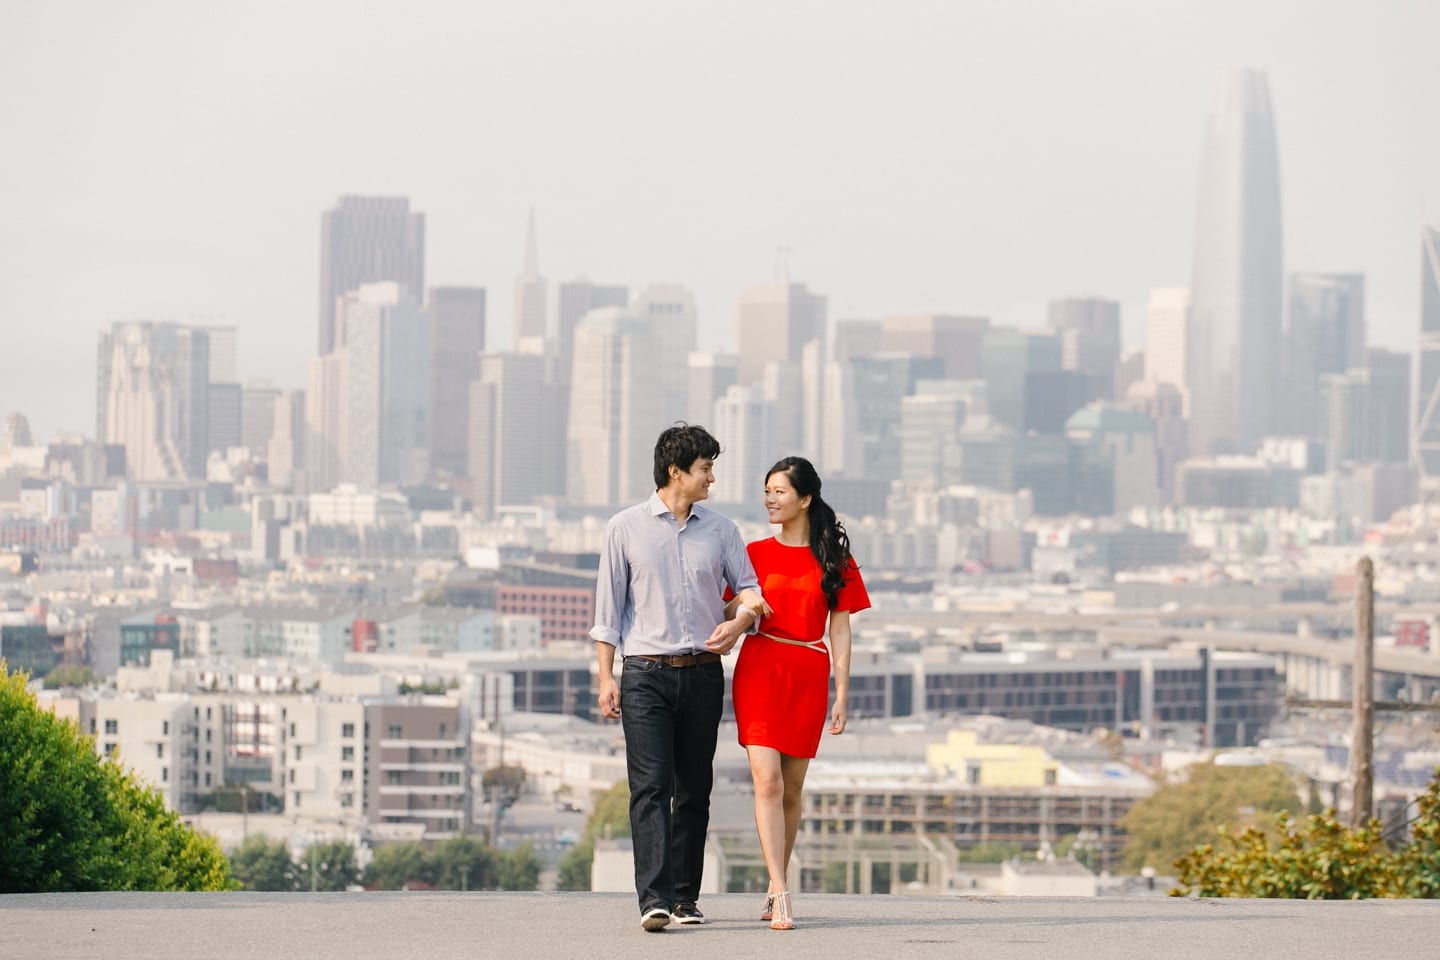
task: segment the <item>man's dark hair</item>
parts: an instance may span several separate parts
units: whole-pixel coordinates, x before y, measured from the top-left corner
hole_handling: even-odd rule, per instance
[[[668,470],[671,465],[677,466],[682,472],[688,472],[698,458],[714,459],[720,455],[721,448],[717,440],[702,426],[679,423],[661,432],[654,449],[654,478],[657,489],[663,489],[670,481]]]

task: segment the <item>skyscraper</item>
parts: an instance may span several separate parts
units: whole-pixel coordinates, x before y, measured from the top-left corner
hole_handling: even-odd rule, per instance
[[[344,396],[341,481],[352,483],[371,491],[384,484],[413,484],[424,480],[428,467],[431,360],[429,320],[410,292],[397,283],[366,284],[342,298],[340,321],[343,329]]]
[[[1289,320],[1285,334],[1284,403],[1280,411],[1284,431],[1323,440],[1317,413],[1320,377],[1344,373],[1364,365],[1365,328],[1364,309],[1364,276],[1355,274],[1296,273],[1290,276],[1288,312]]]
[[[523,337],[545,337],[547,333],[547,287],[545,279],[539,274],[538,257],[538,245],[534,212],[532,208],[529,212],[527,223],[524,272],[515,279],[512,324],[512,342],[518,344]]]
[[[1413,454],[1423,482],[1429,487],[1440,481],[1440,226],[1428,225],[1422,228],[1421,285],[1421,313],[1417,353],[1414,428],[1412,434],[1414,447]]]
[[[546,390],[546,357],[537,354],[487,353],[479,356],[478,377],[469,386],[469,491],[473,511],[482,520],[493,519],[497,506],[529,504],[548,491],[547,453],[555,418]]]
[[[733,354],[709,352],[692,352],[687,359],[687,413],[685,418],[689,423],[709,426],[713,421],[716,401],[725,395],[729,388],[737,382],[738,357]]]
[[[1190,322],[1190,291],[1186,288],[1152,288],[1146,307],[1145,322],[1145,365],[1144,380],[1159,384],[1170,384],[1176,387],[1188,407],[1186,347]]]
[[[97,433],[101,443],[125,446],[128,476],[139,481],[162,481],[204,477],[208,448],[209,338],[207,329],[169,323],[119,322],[100,334],[97,371]]]
[[[574,361],[567,428],[566,466],[568,499],[575,504],[612,506],[641,500],[654,489],[651,467],[653,443],[670,417],[655,401],[660,381],[648,319],[623,308],[608,307],[590,312],[576,327]]]
[[[335,349],[340,333],[336,326],[336,302],[338,297],[366,283],[389,281],[407,287],[412,297],[419,298],[424,291],[424,213],[410,213],[408,197],[341,196],[335,208],[322,213],[320,297],[318,353],[325,354]]]
[[[1047,312],[1049,325],[1061,336],[1063,369],[1075,371],[1098,380],[1096,390],[1107,399],[1114,394],[1114,377],[1121,350],[1121,329],[1119,302],[1097,297],[1070,297],[1049,302]]]
[[[779,458],[775,452],[777,445],[771,440],[771,421],[776,406],[764,397],[760,386],[731,385],[723,397],[716,401],[711,430],[726,454],[715,462],[715,484],[712,495],[716,502],[736,504],[756,502],[763,485],[763,472]]]
[[[809,292],[804,285],[785,281],[756,284],[744,292],[738,300],[736,312],[736,344],[740,359],[738,374],[740,384],[750,384],[760,380],[766,365],[772,361],[799,363],[805,345],[813,339],[826,340],[826,298]]]
[[[1231,69],[1221,75],[1207,124],[1200,168],[1191,291],[1191,321],[1188,333],[1186,386],[1188,390],[1192,448],[1199,454],[1250,450],[1277,426],[1283,283],[1281,202],[1276,142],[1266,74],[1254,69]]]
[[[604,307],[625,307],[629,301],[629,289],[624,285],[594,284],[587,279],[581,278],[576,280],[559,284],[557,288],[557,331],[555,352],[557,359],[556,369],[562,382],[568,384],[573,353],[574,329],[583,317],[592,310]]]
[[[478,375],[479,354],[485,349],[486,291],[480,287],[448,286],[430,288],[427,309],[431,324],[431,408],[430,456],[432,473],[438,476],[465,477],[468,469],[470,385]]]

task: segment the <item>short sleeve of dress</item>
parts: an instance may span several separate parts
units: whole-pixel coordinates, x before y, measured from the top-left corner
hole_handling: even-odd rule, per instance
[[[871,604],[869,596],[859,570],[852,557],[847,560],[843,583],[838,595],[835,609],[855,613],[869,608]]]

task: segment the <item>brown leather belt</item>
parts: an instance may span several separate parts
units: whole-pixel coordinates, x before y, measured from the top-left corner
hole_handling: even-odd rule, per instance
[[[653,662],[676,668],[687,668],[703,664],[720,662],[722,658],[720,654],[709,652],[699,652],[685,655],[627,655],[624,659],[628,660],[633,659]]]

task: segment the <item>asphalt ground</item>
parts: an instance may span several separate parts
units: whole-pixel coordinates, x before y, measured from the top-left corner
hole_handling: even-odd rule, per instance
[[[640,929],[634,897],[621,894],[441,892],[363,894],[169,894],[133,893],[0,895],[0,958],[34,960],[253,960],[515,958],[673,957],[696,960],[781,956],[789,960],[1033,958],[1074,960],[1220,958],[1427,958],[1440,957],[1440,901],[1327,902],[1150,898],[1065,899],[811,895],[795,897],[796,930],[777,933],[758,920],[759,898],[752,895],[720,894],[701,900],[709,922],[647,934]]]

